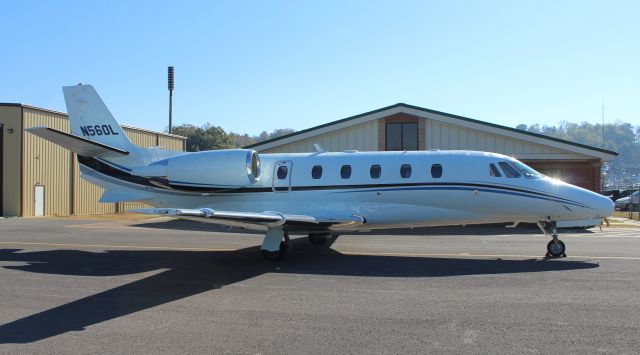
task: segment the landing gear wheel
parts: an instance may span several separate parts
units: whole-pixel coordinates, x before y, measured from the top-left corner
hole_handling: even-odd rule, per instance
[[[322,245],[324,244],[330,239],[331,235],[330,233],[312,233],[308,235],[308,238],[311,244],[316,245]]]
[[[289,243],[284,241],[283,240],[280,244],[279,250],[277,251],[273,251],[261,250],[261,252],[264,258],[270,261],[277,261],[283,259],[284,257],[290,249],[291,248]]]
[[[561,240],[557,239],[555,240],[551,240],[547,245],[547,256],[552,257],[566,257],[565,250],[565,245]]]

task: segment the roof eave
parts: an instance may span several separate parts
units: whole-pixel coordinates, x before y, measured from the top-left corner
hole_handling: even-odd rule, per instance
[[[289,141],[281,144],[293,143],[297,140],[290,141],[290,138],[303,135],[320,129],[347,122],[360,118],[401,107],[426,113],[444,116],[468,122],[525,135],[551,141],[599,153],[601,154],[592,154],[605,161],[613,159],[618,156],[617,152],[565,140],[553,137],[487,122],[452,114],[403,103],[399,103],[371,111],[324,124],[264,141],[245,146],[244,148],[253,149],[265,149],[272,148],[273,143],[280,141]],[[301,140],[309,137],[300,137]]]

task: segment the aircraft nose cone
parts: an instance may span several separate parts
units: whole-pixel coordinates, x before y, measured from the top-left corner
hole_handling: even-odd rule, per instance
[[[613,214],[615,206],[614,202],[609,198],[604,196],[598,196],[600,197],[596,207],[598,211],[598,215],[601,217],[607,217]]]

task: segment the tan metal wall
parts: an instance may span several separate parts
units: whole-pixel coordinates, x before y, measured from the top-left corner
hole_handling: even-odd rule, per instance
[[[581,159],[589,159],[589,157],[566,151],[545,145],[528,142],[514,138],[497,134],[490,133],[455,125],[445,123],[427,118],[425,126],[425,141],[427,149],[455,150],[455,149],[484,151],[493,152],[515,157],[519,159],[542,159],[546,160]]]
[[[419,130],[419,145],[420,149],[463,150],[474,150],[494,152],[527,160],[587,160],[593,158],[587,156],[563,150],[543,144],[534,143],[507,136],[444,122],[434,119],[407,115],[399,114],[394,114],[347,128],[327,132],[313,137],[263,150],[262,153],[309,152],[315,151],[313,144],[319,143],[328,151],[342,151],[350,149],[356,149],[362,151],[375,151],[384,149],[385,122],[391,119],[401,119],[405,116],[417,119]]]
[[[123,127],[124,131],[132,142],[137,145],[143,147],[154,147],[158,145],[158,134],[154,132],[136,130],[130,127]]]
[[[307,139],[292,143],[276,147],[262,151],[263,153],[304,152],[315,152],[313,144],[318,142],[326,151],[341,151],[354,149],[361,151],[374,151],[378,150],[378,120],[368,122],[343,129],[330,132]]]
[[[147,206],[139,203],[122,203],[118,205],[111,203],[99,203],[98,201],[104,190],[80,178],[80,173],[77,159],[74,154],[48,141],[26,132],[22,129],[37,126],[46,126],[69,133],[70,125],[66,114],[21,105],[4,106],[0,105],[0,124],[4,124],[3,175],[3,211],[6,216],[16,215],[27,216],[35,216],[35,185],[45,185],[45,215],[94,214],[121,212],[134,208]],[[134,144],[145,147],[161,145],[171,150],[184,151],[184,140],[181,136],[170,135],[128,127],[123,128]],[[14,129],[13,135],[7,132],[8,127]]]
[[[158,145],[158,140],[157,135],[150,132],[142,131],[136,131],[129,127],[123,127],[125,132],[131,141],[135,144],[142,147],[153,147]],[[119,213],[124,213],[130,210],[138,208],[147,208],[152,206],[143,203],[137,202],[119,202],[116,208]]]
[[[35,200],[34,191],[36,185],[44,185],[44,215],[69,215],[71,211],[72,182],[71,177],[71,152],[55,144],[31,134],[24,132],[24,145],[23,160],[24,168],[23,183],[22,216],[35,216]],[[41,111],[25,107],[23,111],[24,129],[36,126],[47,126],[57,130],[69,133],[70,129],[69,121],[64,115]]]
[[[104,192],[104,189],[85,180],[80,177],[80,170],[76,154],[73,154],[74,176],[74,191],[73,195],[74,199],[74,207],[73,214],[79,215],[116,213],[116,205],[113,203],[102,203],[97,202]]]
[[[185,147],[186,141],[185,139],[178,139],[174,137],[161,135],[159,137],[159,143],[158,145],[164,149],[172,150],[177,151],[185,151],[186,145]]]
[[[2,205],[2,215],[7,216],[19,216],[21,211],[21,195],[20,191],[22,166],[21,165],[22,129],[21,106],[0,106],[0,122],[3,126],[3,155],[2,160],[3,164],[2,171],[3,176],[2,183],[3,194],[1,203]],[[12,129],[14,133],[8,133],[8,129]]]

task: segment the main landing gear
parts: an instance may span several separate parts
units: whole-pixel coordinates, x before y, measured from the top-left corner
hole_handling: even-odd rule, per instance
[[[291,250],[291,244],[290,239],[288,233],[281,228],[274,228],[268,230],[266,234],[261,247],[261,251],[264,258],[271,261],[275,261],[283,259],[286,254]]]
[[[547,245],[547,252],[545,257],[551,258],[566,257],[565,251],[566,249],[564,242],[559,239],[557,234],[556,223],[555,221],[548,221],[544,222],[538,222],[537,224],[540,229],[544,232],[545,236],[549,235],[553,238]]]
[[[275,261],[283,259],[287,253],[291,251],[291,244],[288,232],[280,228],[269,228],[264,238],[261,248],[261,252],[264,258],[271,261]],[[314,245],[325,245],[329,239],[331,239],[332,233],[312,233],[308,235],[310,243]]]
[[[316,245],[324,245],[331,237],[331,233],[312,233],[308,235],[308,238],[311,244]]]

